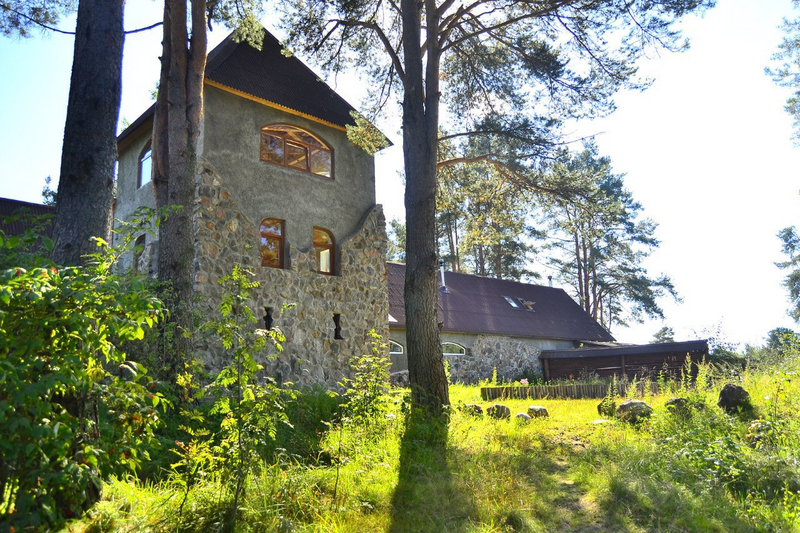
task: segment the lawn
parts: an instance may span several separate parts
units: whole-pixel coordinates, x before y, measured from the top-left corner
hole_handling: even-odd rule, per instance
[[[458,408],[464,404],[492,405],[481,400],[478,386],[452,385],[450,420],[430,419],[407,411],[401,391],[391,394],[389,404],[380,414],[365,420],[316,425],[308,439],[282,437],[296,449],[280,448],[250,477],[236,520],[235,531],[393,531],[397,532],[488,531],[800,531],[800,476],[797,462],[800,395],[792,373],[773,371],[750,371],[735,378],[750,390],[756,412],[747,416],[728,415],[716,406],[716,394],[729,375],[703,376],[700,390],[675,390],[643,398],[656,410],[650,421],[636,427],[614,420],[598,423],[597,400],[506,400],[513,415],[534,403],[546,407],[551,416],[526,422],[473,416]],[[178,507],[184,495],[170,476],[144,482],[137,480],[113,480],[105,486],[104,498],[83,521],[69,524],[68,531],[219,531],[230,506],[230,488],[212,472],[191,490],[182,511]],[[316,391],[305,398],[309,405],[289,412],[297,433],[322,411],[308,408]],[[663,407],[667,399],[676,393],[692,399],[691,413],[680,417]],[[753,418],[767,426],[754,438]]]

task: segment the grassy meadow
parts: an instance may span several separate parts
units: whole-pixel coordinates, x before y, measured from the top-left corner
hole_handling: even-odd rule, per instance
[[[287,403],[285,412],[294,428],[282,425],[267,461],[261,462],[248,479],[235,516],[235,531],[418,531],[422,532],[467,531],[630,531],[800,531],[800,444],[798,356],[793,353],[732,373],[705,366],[695,386],[661,383],[659,393],[642,398],[654,408],[654,417],[636,428],[615,420],[598,423],[597,400],[506,400],[513,416],[533,403],[547,407],[550,417],[527,422],[476,417],[458,408],[467,403],[490,404],[481,400],[479,386],[451,386],[452,409],[447,418],[431,419],[409,411],[402,391],[389,391],[380,410],[365,418],[341,418],[340,400],[322,391],[306,391]],[[154,463],[138,478],[112,480],[105,485],[103,498],[82,521],[69,523],[66,531],[211,531],[224,529],[231,504],[231,485],[212,471],[198,473],[188,492],[177,468],[169,469],[177,454],[164,450],[152,452]],[[737,382],[749,391],[754,408],[752,413],[729,415],[716,406],[719,389],[727,382]],[[673,395],[690,398],[690,409],[684,414],[669,412],[663,404]]]

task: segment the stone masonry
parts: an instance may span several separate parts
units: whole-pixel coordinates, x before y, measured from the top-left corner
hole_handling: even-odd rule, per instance
[[[456,382],[475,383],[492,377],[493,369],[497,368],[497,377],[502,380],[511,381],[520,379],[525,372],[542,373],[542,365],[539,359],[541,349],[521,340],[507,337],[488,335],[478,335],[467,354],[444,356],[450,364],[451,381]]]
[[[386,249],[385,221],[381,206],[377,205],[365,214],[360,225],[352,235],[338,237],[336,251],[339,257],[336,276],[317,274],[313,249],[301,250],[290,243],[284,269],[261,267],[259,220],[248,220],[237,207],[236,199],[226,187],[224,178],[207,163],[200,168],[195,223],[196,252],[195,263],[195,287],[201,311],[213,313],[222,293],[218,280],[229,274],[237,263],[249,270],[261,284],[252,303],[256,316],[265,317],[269,308],[274,325],[286,338],[277,357],[263,361],[267,373],[280,381],[289,381],[304,385],[320,383],[334,388],[341,378],[350,375],[349,358],[370,352],[372,339],[368,334],[372,329],[388,342],[388,297],[385,261]],[[223,350],[207,347],[206,365],[212,371],[225,365]],[[339,315],[341,339],[334,339],[334,315]],[[264,328],[263,320],[257,327]]]

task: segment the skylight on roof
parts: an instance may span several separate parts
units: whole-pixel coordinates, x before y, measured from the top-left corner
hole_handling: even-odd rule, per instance
[[[521,309],[520,305],[516,300],[511,297],[507,296],[502,296],[505,300],[512,308],[517,309]]]

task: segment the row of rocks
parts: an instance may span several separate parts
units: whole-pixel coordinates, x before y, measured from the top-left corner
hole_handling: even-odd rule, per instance
[[[642,400],[634,399],[628,399],[618,405],[610,398],[604,398],[597,407],[598,413],[603,416],[614,417],[624,422],[635,424],[650,418],[653,412],[652,407]],[[751,408],[748,392],[738,385],[728,384],[721,390],[718,405],[729,413],[736,413]],[[677,397],[668,399],[665,405],[668,411],[678,415],[684,415],[688,413],[690,404],[688,398]],[[526,413],[521,412],[516,414],[514,418],[529,421],[533,418],[545,418],[550,416],[545,406],[531,405]],[[487,408],[486,415],[496,419],[511,419],[511,410],[507,405],[497,403]],[[477,416],[483,416],[484,412],[482,407],[477,404],[468,404],[463,407],[464,412]]]
[[[549,417],[549,413],[544,406],[532,405],[528,407],[527,413],[520,412],[515,415],[515,418],[520,420],[529,421],[533,418],[545,418]],[[511,412],[509,407],[503,404],[495,404],[487,408],[486,413],[489,416],[496,419],[507,419],[511,418]],[[477,404],[468,404],[463,407],[463,411],[474,416],[483,416],[484,412],[482,407]]]

